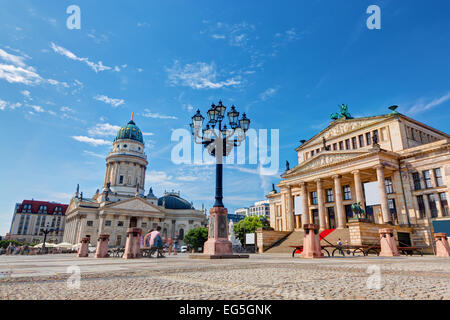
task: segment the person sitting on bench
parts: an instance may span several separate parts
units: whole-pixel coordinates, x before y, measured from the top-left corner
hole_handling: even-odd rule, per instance
[[[151,249],[149,254],[150,258],[153,254],[153,253],[157,252],[157,258],[165,257],[162,253],[163,248],[163,244],[161,234],[160,235],[161,228],[159,225],[154,232],[153,230],[150,234],[150,243]]]

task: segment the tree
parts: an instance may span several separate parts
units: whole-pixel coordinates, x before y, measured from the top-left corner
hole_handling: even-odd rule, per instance
[[[186,245],[188,245],[196,251],[201,247],[202,248],[204,244],[204,242],[206,242],[208,238],[208,229],[205,227],[196,227],[198,228],[191,229],[184,237],[183,241],[184,241]]]
[[[255,233],[258,228],[268,228],[270,227],[269,223],[265,217],[263,216],[248,216],[234,225],[233,229],[236,236],[236,238],[240,240],[241,244],[245,244],[245,234],[248,233]]]

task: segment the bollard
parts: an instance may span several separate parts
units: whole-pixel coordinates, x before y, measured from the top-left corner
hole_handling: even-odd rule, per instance
[[[323,258],[323,254],[321,250],[319,231],[319,225],[315,224],[303,224],[303,228],[305,232],[303,243],[303,250],[301,254],[301,258]]]
[[[127,237],[124,254],[123,257],[125,259],[133,259],[138,258],[141,256],[140,249],[140,236],[142,233],[142,229],[138,228],[128,228],[127,231]]]
[[[83,237],[81,241],[81,245],[78,251],[78,257],[88,257],[89,255],[89,248],[90,238],[88,237]]]
[[[439,257],[450,257],[450,247],[448,241],[447,234],[445,233],[437,233],[435,234],[436,248],[436,256]]]
[[[381,256],[389,257],[394,256],[400,256],[395,239],[393,233],[393,229],[387,228],[382,228],[384,229],[379,229],[381,250],[380,255]]]
[[[98,240],[96,252],[95,257],[98,258],[105,258],[109,257],[108,250],[109,235],[107,234],[100,234]]]

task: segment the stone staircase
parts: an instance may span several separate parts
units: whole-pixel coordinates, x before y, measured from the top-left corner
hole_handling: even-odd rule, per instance
[[[285,238],[272,245],[265,253],[292,253],[293,249],[291,246],[303,245],[304,231],[301,231],[295,231]],[[350,235],[348,227],[343,229],[336,229],[325,237],[327,241],[336,246],[338,239],[341,239],[342,243],[345,244],[347,243],[350,244]],[[321,239],[321,245],[325,246],[330,244],[325,241]]]

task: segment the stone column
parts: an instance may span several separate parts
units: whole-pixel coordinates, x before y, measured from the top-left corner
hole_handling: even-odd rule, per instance
[[[138,228],[128,228],[127,231],[127,237],[124,254],[123,257],[125,259],[133,259],[138,258],[141,256],[140,251],[140,236],[142,233],[142,229]]]
[[[295,215],[295,229],[299,229],[301,228],[301,224],[300,217],[299,215]]]
[[[81,244],[78,250],[78,257],[88,257],[89,255],[89,246],[90,238],[86,237],[83,237],[81,241]]]
[[[320,229],[322,230],[327,229],[326,221],[325,216],[325,206],[324,193],[322,181],[323,180],[319,179],[317,181],[316,179],[317,187],[317,195],[318,207],[319,217]]]
[[[309,224],[310,222],[309,211],[308,198],[307,185],[305,182],[301,184],[301,188],[302,204],[302,224]]]
[[[354,181],[356,197],[356,202],[360,202],[361,204],[361,209],[362,207],[365,211],[365,202],[362,184],[361,180],[360,171],[358,170],[356,170],[351,173],[354,175]]]
[[[378,184],[380,195],[381,207],[383,219],[383,223],[393,224],[392,223],[392,219],[389,211],[387,194],[386,192],[385,177],[382,164],[375,167],[376,168]]]
[[[295,217],[294,219],[293,205],[292,188],[288,186],[286,199],[287,203],[286,208],[287,227],[287,231],[293,231],[294,229]]]
[[[109,257],[108,252],[108,247],[109,235],[107,234],[100,234],[98,238],[98,240],[96,252],[95,257],[98,258],[104,258]]]
[[[385,228],[383,229],[379,229],[380,239],[380,243],[381,249],[380,256],[400,256],[395,239],[393,234],[394,230],[389,228]]]
[[[103,214],[100,214],[99,221],[99,225],[98,234],[101,235],[103,233],[105,221],[105,216],[107,215]]]
[[[334,176],[333,177],[334,181],[335,197],[336,208],[337,220],[337,228],[340,229],[345,228],[346,222],[345,212],[343,203],[342,190],[341,177],[340,175],[336,175]]]
[[[443,210],[440,200],[439,194],[437,192],[433,194],[435,199],[436,206],[438,213],[438,217],[441,218],[443,217]]]
[[[320,239],[319,234],[319,226],[315,224],[304,224],[303,226],[304,230],[303,251],[301,255],[302,258],[323,258],[324,255],[321,251]]]
[[[79,216],[76,216],[75,221],[75,228],[73,234],[73,238],[72,243],[76,243],[78,242],[77,239],[78,231],[80,220]]]
[[[424,202],[425,210],[425,219],[432,219],[431,214],[431,209],[429,203],[429,199],[428,194],[422,194]]]
[[[447,234],[445,233],[437,233],[435,234],[436,248],[436,256],[439,257],[450,257],[450,247],[448,241]]]

